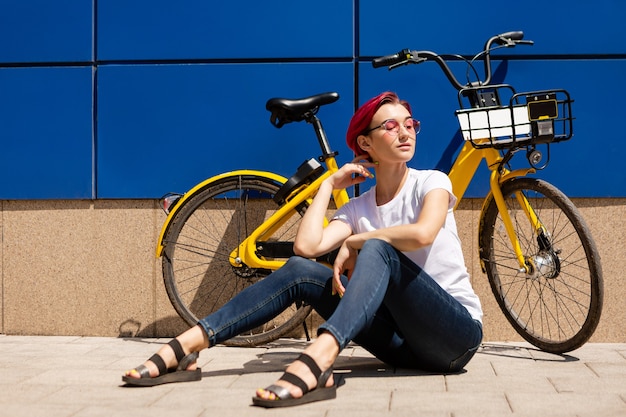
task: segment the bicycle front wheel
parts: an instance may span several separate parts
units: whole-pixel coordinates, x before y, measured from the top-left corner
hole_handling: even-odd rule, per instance
[[[518,333],[526,340],[542,350],[554,353],[564,353],[581,347],[591,336],[599,323],[603,301],[603,280],[599,254],[590,232],[580,213],[566,195],[552,185],[542,180],[530,178],[516,178],[503,183],[502,190],[507,208],[524,255],[527,270],[522,272],[494,199],[489,202],[480,225],[480,255],[493,292],[503,313]],[[519,203],[521,195],[528,202],[542,226],[539,231],[532,225],[526,212]]]
[[[235,267],[230,264],[230,253],[253,231],[279,208],[272,198],[282,185],[262,176],[248,175],[229,177],[216,181],[187,201],[177,213],[164,237],[164,251],[162,259],[163,277],[168,296],[177,313],[191,326],[196,325],[199,319],[217,310],[242,290],[267,276],[272,270],[250,268],[245,265]],[[235,337],[224,344],[236,346],[254,346],[272,341],[290,332],[303,322],[311,310],[311,306],[294,303],[276,318],[260,327]],[[286,245],[292,244],[301,217],[299,213],[295,213],[269,240],[278,241]]]

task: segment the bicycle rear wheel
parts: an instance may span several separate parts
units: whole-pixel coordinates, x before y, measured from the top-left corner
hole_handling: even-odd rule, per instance
[[[176,214],[164,238],[164,251],[162,259],[163,277],[167,293],[173,306],[180,316],[191,326],[196,325],[199,319],[215,311],[242,290],[267,276],[271,270],[250,268],[245,265],[233,268],[229,258],[232,251],[254,230],[279,208],[272,198],[282,184],[261,176],[250,175],[230,177],[216,181],[187,201]],[[272,341],[290,332],[303,322],[312,309],[308,305],[294,304],[273,320],[258,328],[229,340],[225,344],[236,346],[254,346]],[[268,240],[292,243],[301,217],[296,213]]]
[[[603,280],[599,254],[586,223],[572,202],[558,189],[545,181],[531,178],[515,178],[504,183],[502,187],[503,195],[530,272],[522,272],[493,197],[489,202],[480,226],[480,256],[496,299],[505,316],[519,334],[526,340],[542,350],[554,353],[564,353],[581,347],[591,336],[599,323],[603,302]],[[517,192],[523,194],[545,229],[537,234],[516,197]]]

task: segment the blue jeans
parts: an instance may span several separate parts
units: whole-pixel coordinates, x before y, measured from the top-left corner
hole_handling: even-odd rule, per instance
[[[210,346],[223,342],[240,333],[259,326],[279,314],[294,301],[301,301],[311,305],[326,321],[317,332],[328,332],[334,336],[342,349],[352,340],[381,360],[393,366],[439,372],[457,372],[467,364],[478,348],[482,339],[482,327],[461,304],[445,291],[427,274],[403,254],[384,241],[373,239],[366,242],[360,252],[350,281],[342,277],[346,291],[342,299],[332,295],[332,271],[327,266],[299,257],[293,257],[281,268],[240,293],[216,312],[198,321],[209,337]]]

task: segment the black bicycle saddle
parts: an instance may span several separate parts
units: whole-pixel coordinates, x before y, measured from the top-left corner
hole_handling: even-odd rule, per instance
[[[328,92],[298,99],[274,98],[268,100],[266,104],[266,109],[271,112],[270,122],[276,127],[279,128],[288,123],[301,121],[305,119],[307,115],[315,114],[320,106],[333,103],[339,99],[339,94],[335,92]]]

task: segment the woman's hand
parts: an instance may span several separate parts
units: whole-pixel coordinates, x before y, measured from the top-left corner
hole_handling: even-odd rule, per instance
[[[364,182],[367,178],[373,178],[374,176],[368,169],[376,166],[377,164],[367,161],[367,155],[359,155],[349,163],[348,163],[343,166],[326,180],[332,184],[333,189],[344,189],[356,184]]]
[[[337,294],[342,298],[346,290],[341,281],[341,276],[345,271],[348,278],[350,280],[355,265],[358,253],[356,249],[350,246],[349,239],[346,239],[340,248],[336,257],[333,267],[333,281],[332,285],[333,289],[332,294]]]
[[[378,165],[364,160],[368,155],[360,155],[351,162],[346,164],[322,182],[312,202],[307,209],[301,221],[294,243],[294,253],[301,256],[311,258],[316,257],[338,247],[352,232],[350,226],[342,222],[331,222],[324,228],[324,221],[333,190],[347,188],[374,176],[368,169]]]

